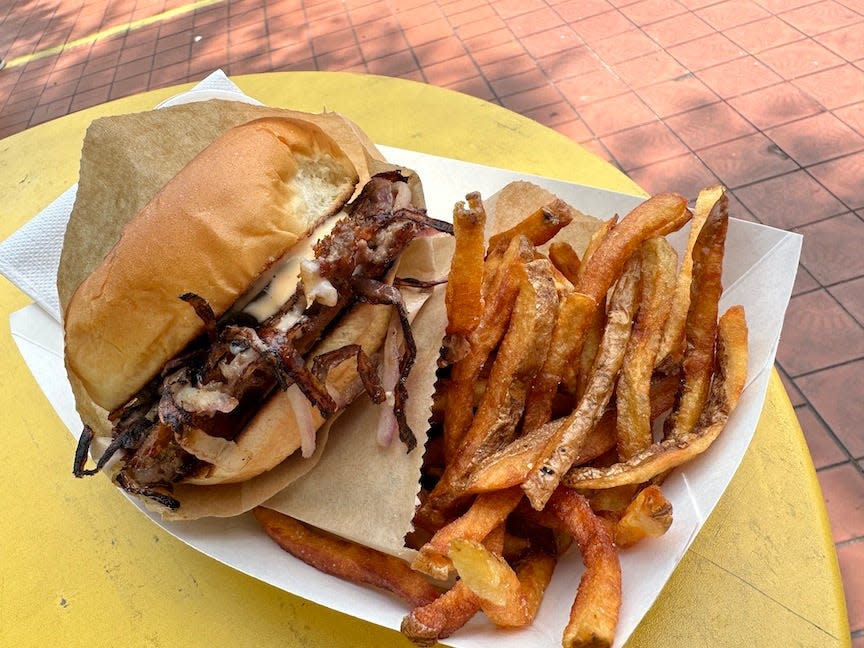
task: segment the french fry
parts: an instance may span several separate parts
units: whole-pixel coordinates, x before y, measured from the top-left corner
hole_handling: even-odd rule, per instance
[[[684,329],[690,302],[690,288],[692,280],[693,252],[700,232],[714,205],[726,191],[723,186],[714,186],[702,190],[698,195],[691,224],[686,251],[682,258],[674,295],[663,333],[660,348],[657,355],[657,363],[663,367],[664,371],[671,372],[680,363],[684,349]]]
[[[638,491],[639,485],[626,485],[607,489],[598,489],[591,491],[585,491],[581,493],[587,497],[591,506],[592,510],[598,513],[608,514],[616,523],[628,505],[630,505]]]
[[[565,242],[552,242],[549,247],[548,254],[550,260],[563,276],[572,284],[576,283],[581,262],[579,256],[569,243]]]
[[[575,371],[570,378],[569,391],[579,399],[584,395],[603,336],[606,323],[606,299],[604,298],[595,310],[593,315],[585,330],[581,347],[578,357],[573,365]]]
[[[541,460],[544,452],[562,425],[562,420],[555,420],[518,438],[505,448],[487,458],[472,473],[464,490],[468,493],[481,493],[490,492],[523,484],[528,477],[532,468]],[[606,425],[598,425],[593,432],[585,437],[576,452],[575,464],[595,458],[614,447],[615,441],[613,419],[609,417]]]
[[[594,312],[587,310],[582,314],[584,323],[565,343],[559,354],[567,358],[567,362],[562,377],[562,381],[568,393],[575,395],[579,392],[581,373],[583,369],[583,359],[596,354],[596,348],[583,353],[583,349],[587,338],[592,338],[592,327],[595,327],[599,318],[598,311],[605,310],[605,298],[599,303],[594,303]],[[576,275],[576,280],[573,284],[574,287],[581,282],[585,272],[587,262],[602,243],[607,235],[618,223],[619,217],[615,215],[600,224],[593,234],[587,246]]]
[[[667,421],[665,437],[678,438],[692,431],[705,407],[714,366],[718,305],[722,290],[722,273],[726,234],[728,225],[728,199],[724,192],[714,205],[699,235],[693,253],[693,280],[691,284],[691,298],[685,326],[686,349],[682,363],[683,377],[682,389],[678,403]]]
[[[481,541],[487,537],[490,532],[502,524],[510,513],[514,510],[523,496],[519,488],[512,488],[481,495],[476,498],[469,509],[462,515],[437,531],[429,541],[423,545],[412,563],[412,568],[440,580],[445,580],[449,575],[453,564],[447,556],[451,543],[456,539],[463,539]]]
[[[602,243],[610,231],[618,224],[619,220],[618,214],[602,222],[594,232],[584,252],[576,278],[574,285],[582,280],[586,268],[586,264],[593,254]]]
[[[480,609],[480,599],[461,581],[457,581],[455,585],[435,600],[423,606],[415,608],[402,619],[400,631],[417,646],[428,647],[435,645],[439,640],[445,639],[464,626]]]
[[[471,475],[465,489],[466,493],[485,493],[520,485],[525,482],[533,467],[539,463],[552,440],[563,424],[563,420],[554,420],[520,437],[504,448],[480,463]],[[615,443],[614,428],[614,418],[606,414],[600,421],[593,432],[585,437],[577,448],[574,461],[576,465],[595,458],[613,448]]]
[[[454,564],[462,582],[479,598],[481,611],[496,625],[504,627],[520,627],[530,624],[536,615],[546,588],[551,578],[557,561],[555,557],[542,552],[535,552],[522,559],[515,570],[500,556],[490,551],[479,542],[465,539],[457,539],[452,542],[448,555]]]
[[[566,203],[559,199],[555,199],[509,229],[492,236],[489,241],[489,251],[501,250],[505,249],[515,237],[524,236],[536,246],[543,245],[554,237],[560,230],[571,222],[573,218],[573,209]]]
[[[569,364],[573,341],[583,338],[592,321],[590,315],[597,307],[589,297],[575,292],[569,292],[560,303],[549,349],[544,362],[534,381],[526,401],[523,425],[523,430],[530,432],[549,421],[552,409],[553,398]]]
[[[299,559],[321,571],[344,579],[354,583],[370,585],[390,591],[412,606],[422,606],[430,603],[440,596],[441,591],[424,578],[421,574],[412,570],[406,561],[359,544],[324,534],[304,525],[290,517],[276,511],[259,506],[253,509],[253,514],[267,534],[281,547]]]
[[[620,548],[626,548],[632,546],[647,537],[657,537],[666,533],[672,524],[673,518],[673,512],[672,505],[657,485],[650,485],[640,491],[625,509],[624,513],[615,526],[614,535],[615,544]]]
[[[526,265],[521,287],[510,320],[509,326],[496,354],[484,395],[457,451],[424,505],[431,507],[447,507],[464,493],[465,482],[472,466],[512,440],[523,409],[529,386],[544,360],[551,339],[558,299],[548,260],[539,259]]]
[[[634,255],[627,263],[624,273],[619,279],[611,298],[607,325],[586,391],[575,410],[565,420],[544,450],[540,462],[533,467],[522,487],[532,506],[538,510],[543,508],[564,475],[572,466],[579,448],[600,418],[611,397],[630,334],[633,317],[637,303],[640,269],[639,257]]]
[[[468,336],[469,353],[452,367],[451,379],[447,394],[448,405],[444,423],[445,455],[449,462],[454,457],[472,420],[474,400],[474,386],[489,356],[498,344],[507,329],[510,317],[521,283],[520,279],[524,274],[524,265],[534,258],[534,246],[524,237],[517,237],[511,241],[501,260],[495,273],[487,273],[484,283],[484,297],[486,308],[477,326]]]
[[[438,641],[451,635],[467,623],[480,609],[480,600],[463,582],[457,581],[452,588],[430,603],[415,608],[402,619],[401,632],[418,646],[432,646]],[[502,525],[488,534],[484,544],[490,551],[500,554],[503,549],[505,532]]]
[[[640,248],[642,275],[639,309],[625,354],[616,390],[616,403],[617,417],[616,424],[617,446],[619,459],[625,460],[652,444],[650,388],[651,378],[674,286],[677,266],[677,255],[665,238],[656,237],[648,240]]]
[[[575,210],[557,199],[546,205],[541,207],[508,230],[499,233],[491,238],[488,245],[484,269],[487,277],[491,277],[492,281],[484,281],[483,290],[484,295],[494,292],[501,275],[501,269],[511,261],[514,242],[523,241],[533,252],[536,246],[546,242],[571,221]],[[523,257],[525,264],[532,259]]]
[[[617,277],[621,275],[624,266],[640,245],[649,238],[656,236],[663,236],[682,227],[691,217],[685,198],[676,194],[664,193],[652,197],[640,204],[607,233],[598,247],[583,264],[576,290],[593,298],[596,303],[600,303]]]
[[[639,484],[644,483],[665,472],[681,465],[707,450],[725,427],[729,415],[737,403],[746,381],[748,351],[747,346],[747,328],[743,308],[734,305],[720,319],[717,351],[719,360],[718,367],[711,389],[711,395],[695,430],[678,438],[669,438],[654,444],[625,462],[620,462],[604,468],[582,467],[573,468],[564,477],[562,483],[571,488],[586,489],[607,488],[628,484]]]
[[[445,295],[445,302],[448,315],[447,335],[464,338],[478,325],[484,305],[482,291],[485,250],[485,232],[486,214],[479,193],[473,192],[466,196],[467,207],[462,201],[454,206],[453,217],[454,232],[456,241]]]
[[[746,383],[749,356],[748,347],[748,330],[744,308],[740,304],[729,308],[720,318],[718,325],[718,344],[717,348],[719,384],[712,384],[713,396],[700,418],[700,426],[711,425],[721,420],[725,421],[737,405]]]
[[[534,429],[516,439],[504,448],[486,458],[475,467],[466,483],[465,493],[485,493],[520,485],[524,482],[535,460],[540,456],[550,439],[561,425],[561,421],[551,421],[545,425]],[[614,437],[610,440],[614,445]]]
[[[604,524],[593,512],[586,498],[572,490],[558,488],[548,502],[547,508],[561,523],[573,537],[580,550],[585,567],[564,633],[562,644],[564,648],[605,648],[611,646],[614,640],[621,604],[621,571],[619,559],[611,537]]]

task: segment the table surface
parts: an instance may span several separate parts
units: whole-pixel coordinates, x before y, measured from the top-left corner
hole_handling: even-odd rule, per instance
[[[0,277],[0,426],[5,438],[0,450],[0,501],[3,510],[2,561],[0,568],[0,646],[82,646],[283,645],[308,647],[409,645],[399,634],[329,610],[266,585],[207,558],[156,527],[127,502],[106,479],[73,480],[70,469],[74,443],[33,380],[17,351],[6,324],[10,313],[29,304],[29,299]],[[774,371],[760,423],[745,458],[722,499],[627,646],[849,646],[849,631],[840,577],[823,501],[810,456],[782,383]],[[560,134],[497,106],[458,93],[408,81],[339,73],[294,72],[251,75],[233,79],[246,93],[270,105],[310,111],[335,110],[351,117],[379,143],[632,193],[641,192],[626,176]],[[79,150],[88,123],[98,116],[146,110],[189,86],[178,86],[123,99],[73,114],[0,141],[0,241],[8,236],[77,180]]]

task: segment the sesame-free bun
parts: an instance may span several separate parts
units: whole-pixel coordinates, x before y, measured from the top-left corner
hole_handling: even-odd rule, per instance
[[[338,212],[354,191],[358,180],[356,168],[333,140],[311,122],[268,116],[228,130],[187,164],[126,226],[105,259],[76,289],[64,313],[66,364],[79,403],[85,396],[107,412],[122,406],[203,331],[203,324],[189,305],[178,297],[189,291],[206,299],[218,318],[263,272],[324,219]]]

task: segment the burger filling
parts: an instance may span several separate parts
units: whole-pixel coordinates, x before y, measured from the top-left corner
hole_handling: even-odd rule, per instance
[[[277,388],[286,389],[293,385],[327,418],[348,403],[336,402],[325,386],[327,368],[354,356],[365,388],[375,402],[384,402],[386,395],[373,365],[358,346],[352,345],[305,361],[313,346],[350,306],[358,302],[390,304],[397,310],[404,338],[404,352],[399,361],[399,374],[391,396],[400,438],[410,452],[417,443],[405,419],[406,382],[416,351],[399,290],[381,281],[400,254],[414,238],[435,230],[452,232],[452,225],[429,218],[424,211],[411,206],[411,190],[398,172],[375,175],[328,234],[313,244],[311,259],[287,261],[282,273],[299,272],[300,282],[291,296],[280,295],[280,274],[278,270],[260,297],[218,321],[205,298],[189,293],[182,295],[203,321],[205,334],[126,404],[110,414],[113,439],[92,470],[84,468],[93,434],[86,426],[78,443],[74,473],[78,477],[98,472],[120,450],[123,464],[116,476],[117,483],[129,492],[148,496],[173,509],[180,505],[170,494],[171,485],[202,468],[203,459],[187,450],[192,439],[197,449],[203,434],[215,454],[238,435],[267,397]],[[314,434],[301,432],[303,455],[314,449]],[[298,422],[312,418],[298,412]]]

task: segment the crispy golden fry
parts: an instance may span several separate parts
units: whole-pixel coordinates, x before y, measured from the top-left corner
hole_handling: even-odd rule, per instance
[[[481,609],[494,624],[504,627],[519,627],[530,624],[535,617],[546,588],[551,578],[557,561],[555,557],[541,552],[532,553],[520,561],[515,571],[504,558],[488,550],[480,542],[464,539],[452,541],[449,554],[463,583],[479,598]]]
[[[625,485],[623,486],[606,489],[599,489],[582,493],[587,497],[593,511],[611,515],[616,523],[619,518],[627,507],[632,501],[638,490],[638,485]]]
[[[519,485],[524,482],[533,463],[540,455],[561,424],[561,421],[552,421],[521,436],[505,447],[478,464],[469,477],[465,489],[466,493],[479,493],[490,492]]]
[[[473,418],[473,406],[474,386],[489,356],[498,344],[507,329],[511,313],[525,273],[524,266],[534,257],[534,248],[525,237],[516,237],[501,257],[497,272],[487,275],[484,287],[485,310],[478,325],[468,336],[469,353],[452,367],[451,379],[447,394],[447,409],[444,423],[445,455],[449,462],[455,455]]]
[[[673,512],[672,505],[657,485],[650,485],[640,491],[627,507],[615,526],[614,537],[615,544],[620,548],[630,547],[647,537],[657,537],[666,533],[672,524],[673,518]]]
[[[603,468],[581,467],[571,469],[561,483],[571,488],[587,489],[606,488],[628,484],[644,483],[661,474],[690,460],[707,449],[724,429],[730,413],[737,403],[746,381],[748,351],[747,346],[747,328],[743,308],[739,306],[733,306],[720,318],[717,350],[718,368],[712,384],[710,397],[695,430],[678,438],[670,438],[654,444],[627,461]]]
[[[618,223],[619,219],[618,214],[602,222],[592,236],[584,252],[581,264],[576,278],[577,282],[581,281],[585,271],[587,262],[603,241],[608,234]]]
[[[451,460],[426,502],[425,506],[441,508],[448,506],[464,493],[465,483],[472,467],[497,450],[512,441],[523,409],[529,386],[544,360],[551,339],[558,299],[548,260],[538,259],[526,265],[521,288],[512,313],[509,326],[496,354],[484,395],[455,455]]]
[[[606,295],[614,281],[621,275],[623,267],[643,242],[652,237],[665,235],[682,227],[691,217],[685,198],[677,194],[663,193],[650,198],[639,205],[609,231],[595,251],[583,262],[576,290],[591,297],[599,304]]]
[[[656,237],[648,240],[640,248],[642,274],[641,292],[638,312],[624,358],[616,390],[617,419],[616,424],[617,446],[619,459],[625,460],[652,444],[650,388],[653,369],[674,287],[677,264],[677,255],[665,238]]]
[[[544,244],[553,238],[560,230],[571,222],[573,218],[573,210],[568,204],[558,198],[542,207],[510,229],[492,236],[489,241],[489,251],[502,250],[508,246],[513,239],[523,235],[536,246]]]
[[[503,275],[502,268],[512,262],[514,243],[519,241],[519,247],[531,248],[530,256],[520,255],[525,264],[536,256],[536,241],[545,242],[572,220],[573,210],[564,204],[567,209],[562,213],[559,200],[549,204],[555,206],[553,215],[547,215],[549,205],[540,208],[524,220],[508,230],[492,237],[487,247],[484,271],[488,280],[484,280],[483,295],[494,293]]]
[[[682,363],[683,381],[681,393],[677,404],[667,422],[665,435],[671,438],[679,438],[694,429],[705,406],[715,363],[714,350],[717,332],[718,303],[722,292],[722,273],[726,234],[728,226],[728,199],[724,192],[714,205],[699,235],[693,254],[693,280],[691,284],[691,298],[685,328],[686,349]]]
[[[577,361],[573,366],[575,371],[571,378],[571,382],[568,388],[576,396],[577,400],[582,398],[586,390],[591,375],[591,371],[597,356],[604,333],[606,322],[606,299],[604,298],[595,311],[585,330],[581,348]]]
[[[589,315],[597,307],[590,298],[579,293],[569,292],[560,303],[549,349],[542,367],[535,378],[526,402],[523,426],[524,431],[529,432],[548,422],[551,414],[553,399],[570,361],[571,341],[584,337],[586,328],[591,325],[592,319]]]
[[[453,563],[460,578],[481,600],[481,609],[484,604],[501,606],[520,589],[519,581],[514,571],[501,556],[488,551],[480,542],[458,538],[452,541],[448,554]]]
[[[447,335],[465,337],[477,326],[484,306],[483,298],[481,292],[483,280],[483,267],[485,255],[485,232],[486,214],[479,193],[473,192],[466,196],[467,206],[461,202],[454,207],[453,220],[455,239],[455,246],[445,296],[445,302],[448,316]]]
[[[431,603],[415,608],[403,618],[400,628],[401,632],[416,645],[424,647],[435,645],[438,641],[450,636],[468,622],[480,609],[480,599],[463,583],[458,580],[455,585]]]
[[[412,568],[440,580],[448,578],[453,565],[447,555],[453,539],[464,539],[480,541],[486,538],[490,532],[502,524],[517,505],[522,498],[522,491],[516,487],[478,496],[467,511],[462,515],[437,531],[433,536],[419,551],[412,564]]]
[[[312,529],[281,513],[258,506],[252,512],[267,534],[281,547],[296,557],[319,570],[355,583],[370,585],[388,590],[413,606],[422,606],[430,603],[440,596],[440,590],[427,581],[421,574],[412,570],[406,561],[349,541],[333,537]]]
[[[737,404],[746,383],[749,356],[748,349],[748,330],[745,312],[743,306],[737,305],[729,308],[720,318],[718,326],[718,345],[717,349],[719,385],[712,384],[712,392],[717,392],[717,396],[712,396],[711,400],[700,418],[700,425],[709,425],[721,418],[725,420]]]
[[[533,467],[522,487],[532,506],[538,510],[543,508],[564,475],[572,466],[579,448],[584,442],[601,416],[611,397],[630,334],[633,316],[636,309],[639,283],[640,264],[638,255],[634,255],[626,265],[625,271],[618,281],[610,302],[608,321],[586,391],[575,410],[565,420],[543,451],[540,462]],[[600,253],[602,246],[595,254]]]
[[[538,463],[545,448],[562,424],[562,420],[554,420],[520,437],[503,449],[488,458],[473,471],[466,487],[466,493],[484,493],[520,485],[525,481],[532,467]],[[596,458],[613,448],[615,443],[614,428],[614,412],[609,412],[602,417],[593,431],[584,441],[577,451],[574,466]]]
[[[552,242],[549,247],[548,255],[550,260],[561,273],[571,284],[575,284],[581,262],[579,256],[569,243],[565,242]]]
[[[568,393],[576,395],[580,390],[580,381],[585,359],[596,354],[596,347],[583,353],[583,349],[586,343],[586,339],[591,338],[588,342],[589,346],[595,340],[594,335],[598,320],[604,316],[596,313],[605,310],[605,297],[599,302],[594,302],[594,313],[587,311],[582,314],[584,324],[580,325],[580,330],[574,331],[574,335],[565,340],[559,354],[568,359],[561,379]],[[583,255],[582,261],[578,270],[574,287],[581,281],[585,271],[587,262],[611,230],[617,225],[619,218],[615,215],[602,223],[593,234]]]
[[[541,454],[551,438],[560,427],[563,421],[555,420],[512,441],[510,445],[486,459],[473,471],[466,489],[467,493],[483,493],[519,485],[526,479],[531,467],[539,462]],[[591,461],[615,447],[615,410],[610,410],[605,413],[577,451],[574,461],[575,466]],[[650,397],[652,422],[673,406],[679,382],[678,376],[661,376],[651,382]]]
[[[681,268],[678,275],[675,293],[664,330],[660,347],[656,360],[668,371],[680,364],[684,349],[684,329],[690,302],[690,288],[692,279],[693,253],[700,232],[714,205],[726,191],[723,186],[714,186],[703,190],[698,195],[691,224],[687,247],[681,262]]]
[[[649,392],[650,398],[650,405],[651,419],[652,423],[661,415],[671,409],[674,405],[676,392],[679,384],[679,377],[676,375],[664,376],[666,375],[658,375],[652,379]]]
[[[581,552],[585,568],[563,637],[562,644],[564,648],[596,648],[612,646],[614,639],[621,603],[621,572],[619,559],[611,537],[602,521],[593,513],[587,500],[576,492],[560,488],[554,492],[547,505],[547,510],[554,514],[574,538]]]
[[[432,646],[439,640],[447,637],[467,623],[480,610],[480,600],[463,582],[457,581],[452,588],[430,603],[414,609],[401,622],[401,632],[418,646]],[[488,534],[483,544],[490,551],[500,554],[503,550],[505,533],[503,524]]]

